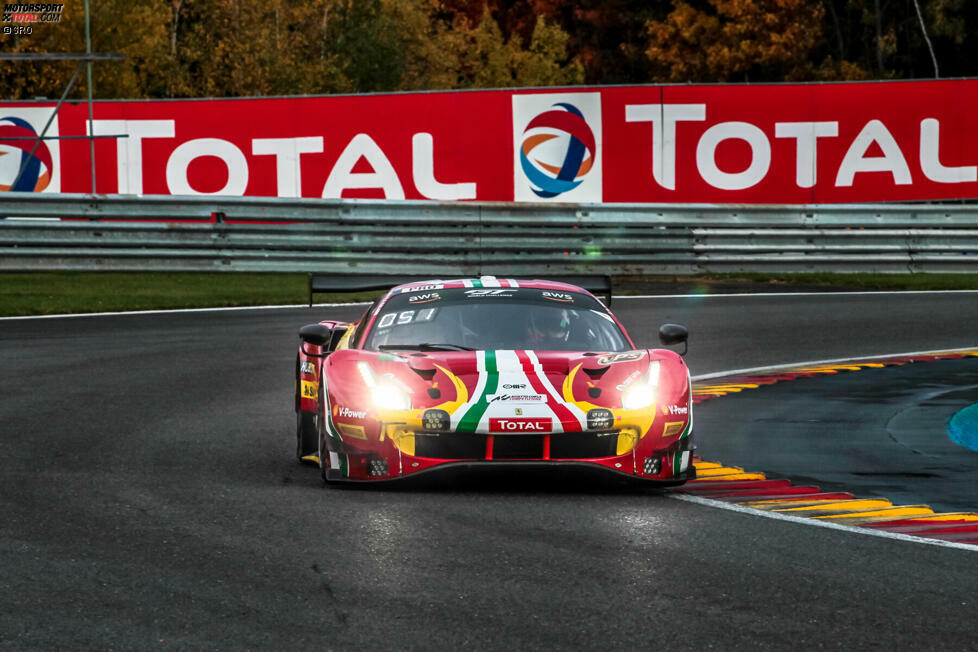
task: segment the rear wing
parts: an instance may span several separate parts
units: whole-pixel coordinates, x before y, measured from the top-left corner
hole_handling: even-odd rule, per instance
[[[319,293],[349,293],[373,290],[386,290],[405,283],[423,282],[434,280],[429,276],[388,275],[382,274],[325,274],[309,273],[309,305],[313,306],[313,295]],[[540,279],[565,283],[578,286],[603,299],[606,306],[611,306],[612,290],[612,278],[607,275],[554,275]]]

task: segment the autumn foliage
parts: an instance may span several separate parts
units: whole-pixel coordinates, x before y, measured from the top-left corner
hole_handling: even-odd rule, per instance
[[[975,76],[978,65],[978,2],[972,0],[446,0],[92,0],[92,50],[125,54],[125,62],[95,64],[93,85],[96,97],[143,98],[281,95],[592,84],[759,82],[911,78],[942,76]],[[61,24],[34,25],[33,35],[0,35],[4,52],[81,52],[85,50],[83,0],[66,0]],[[75,63],[4,63],[0,63],[0,99],[57,98],[74,68]],[[84,75],[71,94],[76,99],[85,93]]]

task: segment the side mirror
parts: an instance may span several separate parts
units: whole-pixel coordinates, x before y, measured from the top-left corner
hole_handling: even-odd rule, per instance
[[[330,339],[331,333],[331,329],[322,324],[314,323],[302,327],[299,332],[300,339],[305,343],[311,344],[319,346],[324,346]]]
[[[316,323],[303,326],[299,332],[299,336],[303,344],[303,352],[307,355],[317,355],[312,353],[304,348],[306,344],[309,344],[321,347],[322,351],[318,355],[324,356],[335,349],[341,339],[348,329],[347,327],[337,327],[332,329],[325,325]]]
[[[659,338],[661,343],[665,346],[671,346],[676,344],[683,343],[684,347],[683,351],[680,355],[685,355],[688,348],[687,339],[688,341],[688,329],[684,326],[677,324],[663,324],[659,330]]]

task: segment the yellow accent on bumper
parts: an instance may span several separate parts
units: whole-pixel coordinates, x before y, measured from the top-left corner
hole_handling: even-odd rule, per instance
[[[616,455],[622,455],[628,453],[636,446],[640,438],[638,430],[633,428],[623,428],[619,433],[617,441]]]
[[[390,424],[385,427],[385,434],[402,453],[413,456],[415,453],[415,437],[414,430],[407,427],[403,424]]]
[[[304,381],[301,381],[301,395],[303,398],[314,399],[318,399],[318,382]]]
[[[336,424],[342,436],[346,437],[350,437],[363,440],[367,439],[364,427],[359,425],[345,424]]]
[[[684,429],[686,424],[684,420],[677,422],[668,422],[664,424],[663,434],[662,438],[671,437],[680,434]]]

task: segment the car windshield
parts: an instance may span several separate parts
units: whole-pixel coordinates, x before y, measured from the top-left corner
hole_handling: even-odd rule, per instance
[[[632,348],[618,325],[605,308],[591,296],[573,292],[524,288],[459,288],[445,289],[437,284],[405,290],[393,295],[377,309],[375,318],[362,347],[373,350],[460,350],[519,349],[573,351],[624,351]]]

